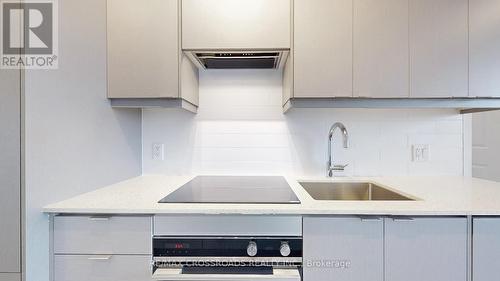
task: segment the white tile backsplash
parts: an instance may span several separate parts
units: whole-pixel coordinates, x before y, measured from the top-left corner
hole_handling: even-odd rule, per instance
[[[144,173],[187,174],[219,173],[224,174],[291,174],[301,176],[320,176],[325,174],[327,151],[327,136],[330,125],[339,120],[346,125],[350,133],[349,149],[343,149],[338,135],[333,149],[337,163],[350,163],[343,175],[367,176],[390,175],[463,175],[463,133],[462,116],[454,110],[416,109],[293,109],[284,116],[281,106],[281,76],[277,71],[221,70],[200,73],[200,107],[197,115],[178,110],[150,109],[143,111],[143,123]],[[411,162],[411,144],[429,144],[431,149],[430,161],[422,163]],[[149,156],[152,143],[165,143],[165,161],[152,160]]]

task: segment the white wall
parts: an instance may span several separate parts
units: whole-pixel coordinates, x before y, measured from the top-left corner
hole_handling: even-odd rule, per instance
[[[490,112],[486,112],[473,114],[472,123],[472,160],[473,176],[491,180],[500,181],[500,111],[492,111]]]
[[[139,110],[112,110],[106,98],[106,47],[105,0],[59,0],[59,69],[52,71],[33,70],[26,73],[26,167],[27,277],[28,281],[48,281],[49,257],[49,228],[47,216],[40,211],[43,206],[131,177],[141,174],[141,119]]]
[[[219,70],[200,73],[200,107],[197,115],[184,112],[161,109],[143,110],[143,173],[182,174],[204,173],[251,174],[290,174],[302,176],[313,175],[325,176],[327,147],[327,136],[330,125],[337,121],[345,122],[350,134],[350,148],[346,151],[337,144],[334,150],[340,163],[350,163],[346,175],[463,175],[463,118],[454,110],[315,109],[295,109],[283,116],[281,106],[281,78],[279,72],[246,70],[236,71]],[[411,144],[430,144],[431,158],[429,162],[417,163],[411,161]],[[165,143],[165,161],[152,160],[151,149],[153,143]]]

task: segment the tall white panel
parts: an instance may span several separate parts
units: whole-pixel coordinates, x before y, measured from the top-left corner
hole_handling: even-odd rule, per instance
[[[20,84],[20,70],[6,70],[2,69],[0,72],[0,83],[1,87],[0,94],[0,159],[0,272],[20,272],[21,234],[21,192],[21,146],[21,127],[21,108],[20,99],[21,95]]]

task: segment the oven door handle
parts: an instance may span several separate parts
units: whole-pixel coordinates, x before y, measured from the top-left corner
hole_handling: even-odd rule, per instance
[[[257,281],[268,281],[300,281],[301,279],[299,269],[295,268],[289,269],[273,269],[273,274],[265,274],[261,275],[255,274],[182,274],[182,268],[158,268],[153,274],[153,280],[164,281]]]

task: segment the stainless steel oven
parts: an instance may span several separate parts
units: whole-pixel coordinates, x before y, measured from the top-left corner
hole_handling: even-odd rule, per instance
[[[302,265],[302,237],[296,237],[214,237],[210,236],[198,237],[178,237],[158,236],[153,238],[153,279],[168,281],[253,281],[263,280],[276,281],[300,281]]]

